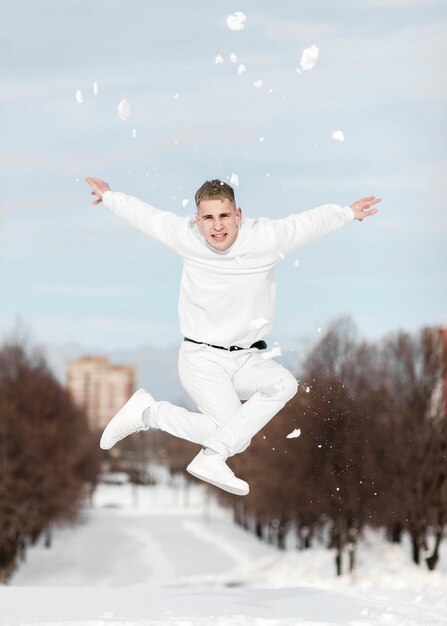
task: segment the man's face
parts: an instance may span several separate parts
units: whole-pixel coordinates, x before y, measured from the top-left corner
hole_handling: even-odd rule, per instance
[[[202,200],[197,211],[196,220],[197,227],[201,230],[207,242],[214,248],[219,251],[226,251],[235,241],[238,234],[238,227],[241,223],[242,219],[242,213],[240,208],[235,208],[234,204],[228,199],[217,199],[213,200]]]

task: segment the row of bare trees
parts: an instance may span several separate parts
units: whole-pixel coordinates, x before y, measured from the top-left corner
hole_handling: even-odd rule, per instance
[[[411,536],[414,562],[421,562],[422,556],[430,569],[434,569],[439,557],[439,547],[447,520],[447,423],[446,406],[447,364],[446,335],[439,329],[425,329],[413,334],[397,332],[374,344],[358,340],[356,328],[349,318],[335,322],[308,354],[298,375],[300,386],[297,396],[258,434],[245,452],[232,458],[230,463],[236,474],[248,480],[251,488],[249,496],[240,498],[219,492],[222,503],[233,508],[235,520],[262,539],[284,548],[289,530],[295,529],[299,548],[309,547],[313,541],[324,539],[329,547],[335,548],[337,573],[344,571],[343,558],[347,553],[349,569],[354,567],[356,541],[365,526],[383,529],[391,541],[399,541],[403,532]],[[159,439],[164,454],[173,471],[178,471],[194,453],[190,445],[168,437]],[[286,438],[293,430],[300,428],[300,437]]]
[[[52,526],[75,519],[86,496],[86,488],[96,483],[100,463],[96,442],[90,435],[85,416],[73,403],[68,393],[52,375],[41,355],[34,350],[27,348],[19,339],[6,342],[0,349],[0,582],[8,580],[20,559],[24,558],[27,545],[35,542],[43,534],[50,543]]]

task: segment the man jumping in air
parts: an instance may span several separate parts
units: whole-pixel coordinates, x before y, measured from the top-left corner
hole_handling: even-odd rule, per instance
[[[112,191],[106,182],[90,176],[87,181],[96,197],[92,204],[103,203],[115,213],[149,236],[168,246],[182,257],[183,268],[178,307],[181,332],[185,336],[180,348],[178,365],[181,383],[198,406],[199,413],[193,412],[164,401],[157,401],[144,389],[137,390],[104,429],[100,443],[101,449],[110,449],[120,440],[135,432],[155,428],[201,445],[202,449],[186,468],[190,474],[233,494],[248,495],[249,483],[236,477],[226,463],[227,458],[246,449],[254,435],[264,427],[297,392],[297,381],[289,371],[268,356],[264,339],[272,329],[275,304],[275,267],[277,262],[306,244],[338,229],[352,219],[361,220],[378,212],[373,206],[381,200],[371,195],[344,207],[329,204],[282,219],[254,218],[242,219],[242,209],[236,206],[233,187],[219,180],[206,181],[196,192],[196,216],[183,217],[157,209],[134,197]]]

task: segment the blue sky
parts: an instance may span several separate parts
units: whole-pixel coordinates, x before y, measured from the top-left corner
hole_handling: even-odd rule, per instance
[[[149,344],[161,347],[178,341],[177,300],[181,261],[101,207],[92,207],[85,176],[107,179],[112,188],[141,198],[161,208],[184,214],[192,213],[194,192],[206,178],[238,176],[237,199],[246,216],[281,217],[329,202],[346,204],[371,193],[383,198],[378,215],[362,223],[350,223],[338,233],[312,244],[278,265],[277,322],[270,339],[286,347],[301,337],[314,336],[338,315],[352,315],[364,337],[375,338],[395,329],[447,323],[446,256],[446,85],[443,68],[447,47],[447,9],[441,0],[351,0],[302,2],[228,1],[163,2],[99,0],[82,1],[4,0],[0,27],[1,103],[0,255],[1,269],[0,338],[9,332],[17,316],[28,323],[39,343],[73,343],[105,350]],[[296,73],[302,50],[316,44],[321,52],[314,70]],[[228,30],[225,17],[237,10],[247,14],[243,31]],[[125,97],[133,108],[128,121],[120,121],[116,106]],[[341,128],[346,141],[333,141],[331,134]],[[244,62],[248,70],[238,77],[237,64]],[[82,90],[84,103],[76,102],[76,90]],[[229,61],[230,52],[239,56],[236,64]],[[221,54],[225,62],[215,65],[216,54]],[[255,89],[253,82],[261,78],[264,86]],[[95,80],[100,92],[92,94]]]

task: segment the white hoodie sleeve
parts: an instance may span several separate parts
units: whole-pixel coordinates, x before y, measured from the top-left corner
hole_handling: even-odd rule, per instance
[[[104,205],[110,209],[117,215],[125,220],[152,238],[170,247],[176,249],[181,232],[186,223],[186,218],[182,217],[170,212],[160,210],[134,197],[118,192],[107,191],[103,197]]]
[[[286,255],[323,236],[334,232],[342,227],[345,223],[354,219],[354,214],[352,210],[349,206],[342,207],[335,204],[326,204],[311,210],[291,215],[285,219],[272,220],[277,240],[277,244],[281,249],[282,254]]]

